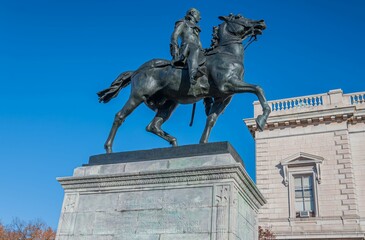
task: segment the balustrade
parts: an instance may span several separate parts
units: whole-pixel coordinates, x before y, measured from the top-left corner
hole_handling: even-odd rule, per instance
[[[349,102],[351,105],[364,104],[365,102],[365,92],[356,92],[358,93],[345,94],[344,96],[349,98]]]
[[[307,107],[314,107],[318,106],[323,105],[323,100],[324,94],[320,94],[322,95],[303,96],[305,97],[292,98],[279,100],[271,101],[269,102],[271,106],[272,111],[281,111]]]
[[[296,109],[308,109],[316,107],[337,106],[335,107],[356,105],[365,104],[365,92],[359,92],[347,94],[343,94],[342,89],[335,89],[337,90],[332,90],[327,93],[306,96],[291,98],[275,100],[269,102],[272,112],[288,111]],[[255,104],[259,104],[258,102]]]

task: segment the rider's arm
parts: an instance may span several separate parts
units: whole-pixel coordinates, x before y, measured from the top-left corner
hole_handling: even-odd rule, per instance
[[[183,22],[178,22],[175,24],[175,28],[174,31],[171,36],[170,45],[170,50],[171,56],[175,59],[177,59],[179,54],[179,52],[178,39],[181,34],[183,30]]]

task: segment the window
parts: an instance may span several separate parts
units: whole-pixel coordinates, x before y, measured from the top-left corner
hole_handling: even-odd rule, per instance
[[[292,218],[302,218],[315,217],[319,216],[318,195],[317,185],[321,183],[321,175],[320,166],[323,161],[322,157],[300,152],[301,153],[296,154],[285,159],[281,163],[282,168],[283,184],[288,187],[289,217]]]
[[[294,179],[295,203],[295,207],[296,217],[300,217],[305,215],[306,214],[301,214],[301,212],[309,212],[309,216],[315,216],[314,192],[313,185],[313,179],[311,175],[296,175],[298,176],[293,175]]]

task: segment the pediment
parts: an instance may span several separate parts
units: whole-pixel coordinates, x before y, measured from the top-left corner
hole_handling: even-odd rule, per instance
[[[292,155],[284,159],[281,163],[282,166],[299,165],[313,165],[318,163],[322,163],[324,159],[323,157],[317,156],[315,155],[302,152],[299,152],[299,153]]]

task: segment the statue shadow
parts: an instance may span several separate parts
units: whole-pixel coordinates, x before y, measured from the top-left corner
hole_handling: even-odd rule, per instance
[[[281,164],[281,163],[278,164],[274,166],[279,170],[279,174],[280,174],[282,178],[282,182],[281,183],[285,186],[284,176],[283,167]]]

